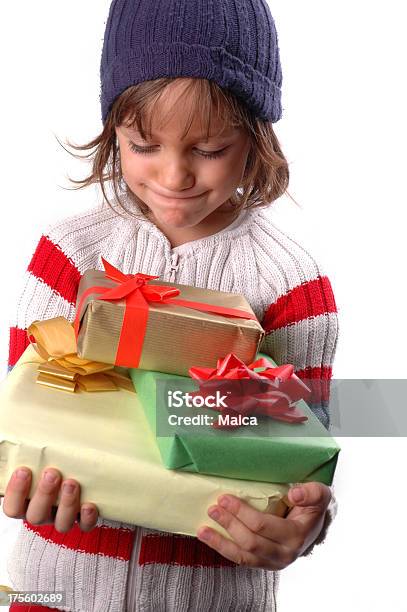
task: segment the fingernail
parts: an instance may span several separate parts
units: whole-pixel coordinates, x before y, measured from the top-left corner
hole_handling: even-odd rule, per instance
[[[296,487],[291,490],[291,496],[295,502],[299,502],[303,501],[305,497],[304,492],[304,490],[300,487]]]
[[[221,497],[218,501],[219,505],[224,508],[227,509],[230,507],[230,500],[226,497]]]
[[[75,490],[75,485],[68,483],[64,483],[63,488],[64,493],[72,494]]]
[[[198,532],[198,537],[201,541],[202,540],[208,541],[210,538],[210,534],[209,530],[205,529],[204,529]]]
[[[28,470],[23,469],[19,469],[16,473],[16,477],[20,480],[27,480],[29,476],[29,474]]]
[[[90,516],[94,511],[94,509],[91,507],[86,507],[82,508],[83,515]]]
[[[208,510],[208,514],[213,520],[218,521],[220,517],[220,512],[215,508]]]
[[[45,481],[49,483],[49,484],[53,484],[57,481],[58,477],[54,473],[50,472],[46,471],[48,472],[45,472],[44,477]]]

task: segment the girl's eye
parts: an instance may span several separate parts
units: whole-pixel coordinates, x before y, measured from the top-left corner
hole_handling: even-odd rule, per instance
[[[151,147],[141,147],[137,145],[130,141],[129,144],[130,149],[135,153],[144,154],[148,154],[154,152],[155,147],[149,146]],[[210,152],[201,151],[197,149],[198,154],[207,159],[212,159],[220,157],[225,153],[228,147],[226,147],[223,149],[218,151]]]

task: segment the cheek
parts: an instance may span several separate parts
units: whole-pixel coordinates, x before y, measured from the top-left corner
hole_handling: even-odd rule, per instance
[[[146,174],[146,170],[144,167],[143,161],[136,159],[134,155],[130,154],[121,154],[121,167],[124,179],[129,185],[138,181],[142,176]]]
[[[215,184],[216,183],[220,186],[224,185],[226,187],[232,185],[237,180],[239,180],[240,176],[243,171],[244,165],[241,155],[238,152],[233,154],[227,154],[223,157],[213,162],[209,161],[203,162],[201,168],[202,172],[202,176],[209,183]]]
[[[245,166],[240,155],[235,155],[231,157],[225,165],[218,169],[217,177],[217,181],[219,185],[220,190],[226,192],[234,189],[241,181]]]

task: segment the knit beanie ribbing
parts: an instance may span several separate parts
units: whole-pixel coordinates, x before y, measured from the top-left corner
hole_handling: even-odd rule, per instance
[[[232,92],[239,98],[261,119],[277,122],[281,117],[281,90],[282,76],[276,28],[266,0],[113,0],[106,25],[100,70],[102,119],[104,124],[115,99],[129,87],[144,81],[165,77],[205,78]]]

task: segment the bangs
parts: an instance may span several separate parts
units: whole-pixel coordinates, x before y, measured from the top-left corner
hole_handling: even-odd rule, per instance
[[[223,91],[216,83],[204,79],[162,78],[152,81],[148,81],[129,88],[124,92],[112,110],[112,121],[115,127],[124,126],[138,131],[145,141],[152,132],[153,125],[160,132],[176,113],[181,109],[185,119],[181,140],[185,138],[188,134],[194,121],[198,121],[202,135],[208,139],[222,134],[238,127],[245,127],[246,121],[238,107]],[[163,94],[168,88],[173,89],[176,81],[177,96],[165,113],[162,107],[161,99]],[[178,85],[181,81],[184,85],[181,89]],[[217,126],[216,131],[212,130],[213,126]]]

